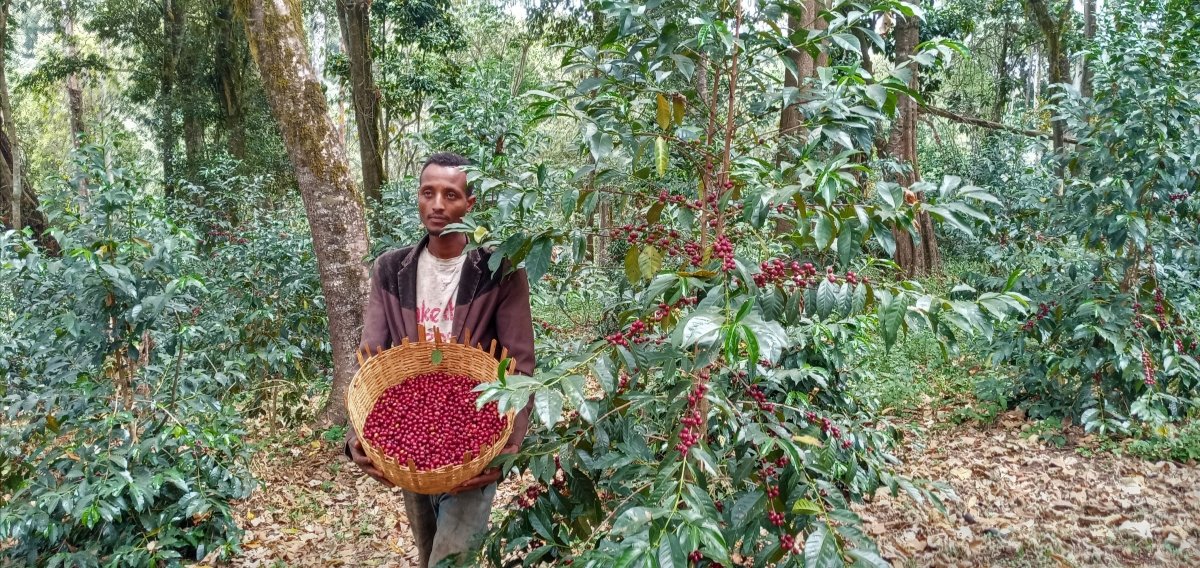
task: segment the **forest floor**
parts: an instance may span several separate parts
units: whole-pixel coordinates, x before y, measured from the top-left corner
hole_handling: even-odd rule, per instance
[[[1041,441],[1018,412],[1003,415],[988,428],[947,424],[938,413],[927,409],[899,451],[904,475],[943,482],[955,495],[945,502],[945,515],[902,494],[894,498],[881,490],[871,502],[856,506],[868,532],[877,538],[883,556],[898,566],[1200,566],[1200,467],[1166,462],[1154,463],[1102,449],[1089,437],[1068,434],[1063,448]],[[232,563],[236,566],[414,566],[415,555],[398,490],[385,490],[345,461],[339,444],[302,430],[306,445],[257,455],[252,468],[262,483],[252,497],[235,505],[239,524],[245,529],[243,554]],[[513,497],[502,488],[495,505],[501,509]]]

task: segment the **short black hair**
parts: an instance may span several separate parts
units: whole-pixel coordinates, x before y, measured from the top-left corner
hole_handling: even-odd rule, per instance
[[[438,152],[430,155],[422,166],[420,173],[422,176],[426,168],[432,165],[447,167],[462,167],[471,165],[471,161],[467,158],[459,154],[451,152]],[[472,182],[467,182],[466,193],[469,196],[473,195],[474,190]]]

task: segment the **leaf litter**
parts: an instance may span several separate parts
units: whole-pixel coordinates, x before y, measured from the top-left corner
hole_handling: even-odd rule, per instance
[[[903,460],[896,473],[942,483],[949,489],[945,515],[928,505],[918,505],[902,493],[894,498],[883,488],[869,502],[855,505],[867,532],[877,539],[882,555],[896,566],[999,566],[1024,567],[1141,566],[1200,567],[1200,467],[1170,462],[1150,462],[1105,451],[1085,458],[1072,449],[1052,447],[1021,431],[1019,418],[992,429],[959,426],[912,436],[898,454]],[[344,458],[340,444],[317,439],[300,446],[257,454],[251,467],[261,484],[250,498],[233,504],[239,526],[245,530],[241,553],[225,566],[374,566],[406,568],[417,563],[399,489],[385,489]],[[494,518],[510,503],[522,484],[511,479],[502,484],[495,503]],[[211,557],[202,565],[219,566]]]
[[[965,425],[926,433],[908,442],[898,455],[904,461],[896,473],[943,483],[954,493],[945,503],[946,515],[930,507],[922,508],[902,494],[894,498],[883,488],[869,502],[855,506],[870,534],[877,539],[883,556],[897,566],[1028,566],[1032,567],[1101,566],[1200,566],[1200,466],[1170,462],[1150,462],[1105,451],[1085,458],[1073,449],[1053,447],[1020,430],[1025,420],[1008,416],[996,428],[980,430]]]

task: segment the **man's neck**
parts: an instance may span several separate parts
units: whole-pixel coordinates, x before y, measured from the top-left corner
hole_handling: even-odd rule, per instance
[[[467,238],[465,234],[461,233],[449,233],[451,234],[437,235],[430,234],[427,248],[432,255],[441,259],[448,259],[455,258],[461,255],[467,244]]]

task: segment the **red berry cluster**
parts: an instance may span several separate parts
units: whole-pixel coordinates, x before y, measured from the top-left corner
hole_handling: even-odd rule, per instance
[[[681,298],[672,304],[668,304],[664,302],[660,302],[655,312],[650,319],[656,322],[662,321],[670,314],[672,310],[677,308],[696,305],[700,299],[696,296],[681,297]]]
[[[789,534],[786,534],[780,537],[780,545],[783,550],[789,553],[794,553],[796,544],[795,540],[793,536]]]
[[[814,412],[808,411],[805,416],[809,423],[820,423],[822,432],[827,436],[838,441],[843,449],[849,449],[854,444],[850,436],[842,437],[843,433],[841,429],[826,417],[820,417]]]
[[[767,401],[766,395],[759,389],[757,385],[749,385],[746,390],[750,397],[756,401],[760,409],[766,412],[774,412],[774,404]]]
[[[1022,329],[1027,332],[1031,330],[1036,326],[1037,322],[1042,320],[1049,315],[1051,310],[1058,305],[1057,302],[1052,302],[1048,303],[1040,303],[1039,306],[1038,313],[1024,324],[1023,324]]]
[[[1179,202],[1187,200],[1190,196],[1190,194],[1185,192],[1170,193],[1168,197],[1172,203]]]
[[[621,371],[619,378],[617,389],[617,392],[623,392],[629,387],[630,377],[625,371]],[[556,459],[557,462],[557,456]]]
[[[1143,348],[1141,356],[1143,367],[1143,371],[1144,383],[1148,386],[1154,386],[1156,383],[1155,371],[1152,359],[1149,351]]]
[[[713,253],[715,257],[722,259],[722,269],[725,271],[733,270],[736,266],[734,259],[734,249],[732,244],[724,234],[717,238],[713,248]]]
[[[698,550],[693,550],[689,555],[690,562],[694,564],[698,564],[703,558],[702,553]]]
[[[536,484],[528,486],[523,493],[518,495],[517,500],[519,507],[526,510],[532,508],[541,494],[545,493],[545,487]]]
[[[475,405],[479,394],[472,390],[478,383],[468,377],[438,372],[413,377],[384,391],[367,417],[363,432],[365,439],[402,464],[415,463],[417,470],[424,471],[464,462],[464,455],[476,456],[482,447],[494,443],[507,425],[507,418],[498,414],[496,402],[492,402],[477,410]]]
[[[609,234],[612,239],[623,240],[632,245],[640,243],[657,247],[663,250],[668,256],[675,256],[681,251],[675,243],[681,236],[679,232],[673,229],[669,229],[657,224],[642,223],[637,225],[627,224],[610,230]]]
[[[773,525],[777,527],[781,527],[785,524],[786,520],[784,514],[779,512],[773,511],[768,511],[768,521]]]
[[[797,287],[805,287],[818,285],[820,281],[819,273],[812,263],[802,263],[775,258],[761,263],[759,267],[761,271],[753,276],[756,285],[761,288],[769,284],[782,284],[789,281]],[[852,285],[869,283],[869,278],[861,276],[853,271],[847,271],[845,275],[840,277],[835,273],[832,266],[827,266],[824,278],[833,283],[844,281]]]
[[[649,328],[645,321],[638,319],[631,323],[629,329],[623,332],[619,331],[608,335],[605,338],[608,343],[615,346],[619,346],[628,347],[631,339],[634,344],[641,344],[651,342],[661,344],[665,342],[665,337],[652,338],[652,337],[645,335]]]
[[[699,382],[688,397],[688,410],[685,416],[681,421],[684,427],[680,433],[680,440],[675,449],[680,452],[681,458],[685,458],[690,448],[698,442],[700,437],[699,431],[704,422],[704,418],[701,414],[699,406],[707,390],[707,385],[703,382]]]

